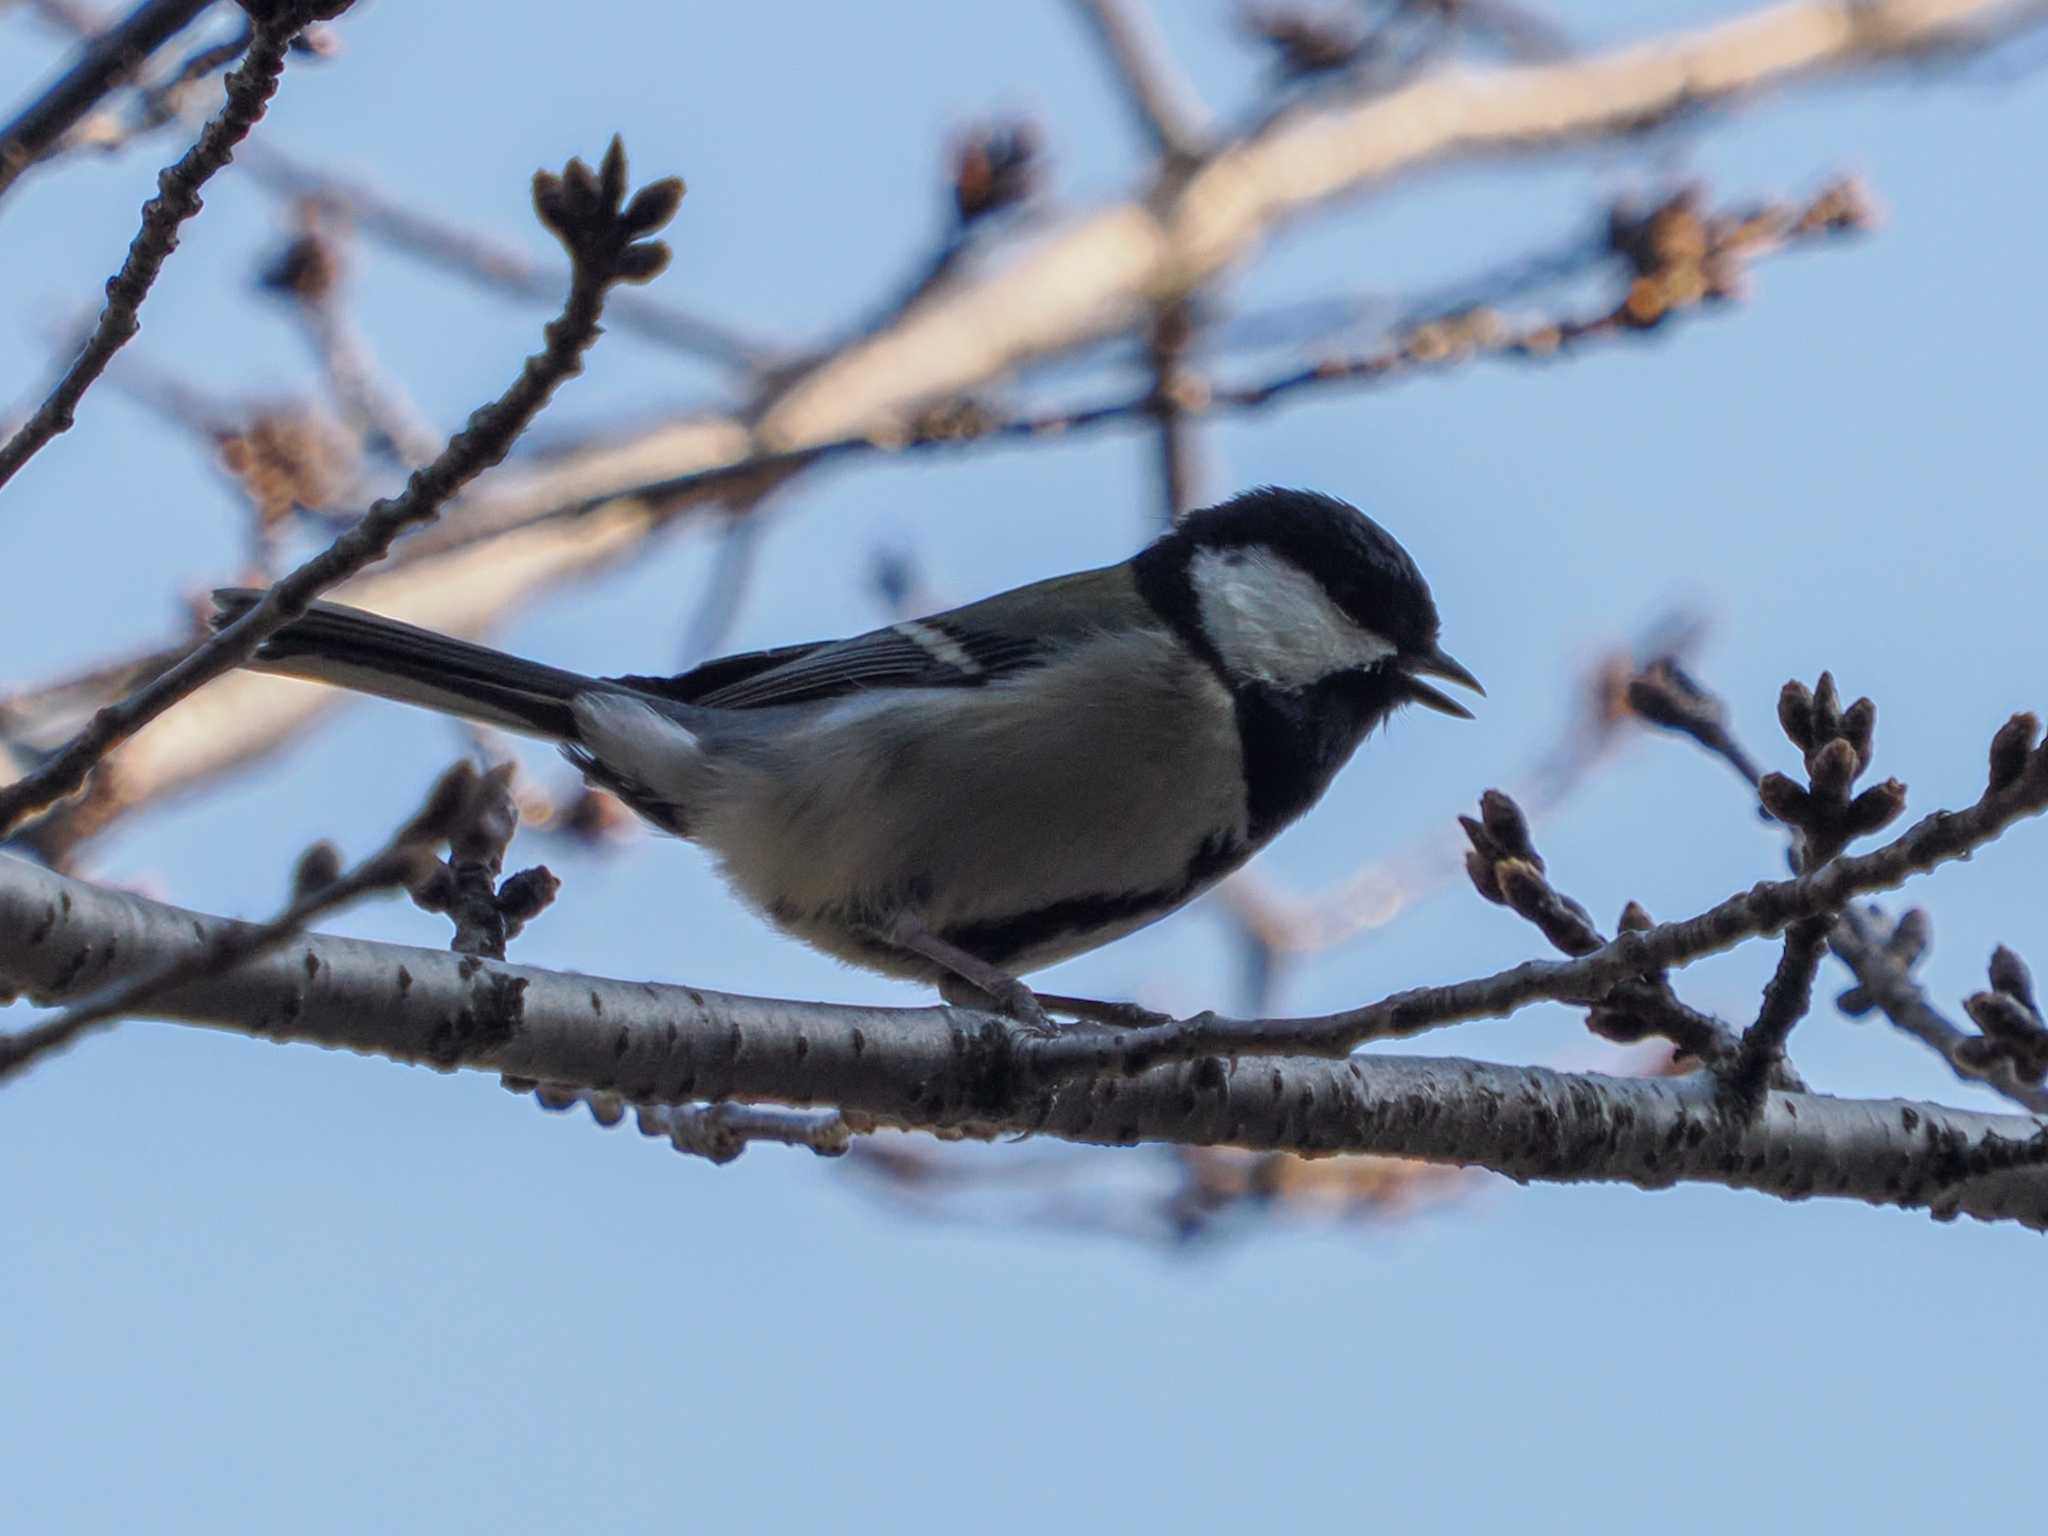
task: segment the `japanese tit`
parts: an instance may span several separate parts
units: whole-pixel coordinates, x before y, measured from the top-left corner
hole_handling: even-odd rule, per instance
[[[993,1002],[1036,1026],[1045,1014],[1017,976],[1107,943],[1171,913],[1235,869],[1314,804],[1365,735],[1405,702],[1470,719],[1429,677],[1484,691],[1438,644],[1439,618],[1427,584],[1401,545],[1352,505],[1319,493],[1263,487],[1195,513],[1127,562],[1024,586],[961,608],[842,639],[715,659],[679,676],[585,677],[336,605],[319,604],[266,642],[252,666],[395,699],[555,741],[589,781],[615,793],[651,824],[708,848],[736,893],[778,927],[835,957],[885,974],[936,982],[951,1000]],[[247,609],[257,593],[220,592],[221,623]]]

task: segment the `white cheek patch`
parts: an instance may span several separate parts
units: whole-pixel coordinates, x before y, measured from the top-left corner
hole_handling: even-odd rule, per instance
[[[1232,675],[1290,689],[1302,688],[1337,673],[1365,668],[1394,654],[1395,646],[1352,621],[1310,575],[1269,550],[1254,547],[1201,550],[1190,561],[1190,576],[1203,627]]]

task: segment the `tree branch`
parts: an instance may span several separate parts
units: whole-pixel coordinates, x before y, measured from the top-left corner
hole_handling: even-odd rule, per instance
[[[535,259],[523,249],[407,205],[368,182],[325,170],[266,143],[245,156],[245,172],[279,197],[311,203],[329,211],[398,252],[511,297],[552,303],[568,275]],[[775,349],[728,326],[643,293],[616,294],[609,309],[613,325],[654,343],[698,356],[735,371],[748,373],[768,366]]]
[[[0,1085],[41,1059],[67,1048],[84,1033],[146,1010],[155,999],[184,985],[221,975],[290,941],[314,921],[367,895],[412,884],[430,867],[431,846],[449,833],[451,819],[474,772],[465,764],[443,776],[421,806],[384,847],[344,874],[330,861],[328,878],[297,882],[303,886],[279,915],[259,925],[222,922],[204,942],[170,955],[151,968],[138,969],[83,999],[57,1018],[15,1034],[0,1034]],[[321,844],[300,861],[303,876],[320,850],[334,862],[332,846]]]
[[[309,934],[285,949],[163,995],[152,1009],[164,1017],[269,1039],[310,1042],[450,1069],[466,1066],[648,1104],[733,1100],[832,1105],[867,1122],[981,1135],[1035,1133],[1106,1145],[1153,1141],[1315,1153],[1367,1152],[1491,1168],[1516,1179],[1552,1182],[1713,1183],[1794,1198],[1825,1195],[2048,1228],[2048,1151],[2035,1120],[1916,1104],[1770,1092],[1754,1119],[1731,1115],[1711,1078],[1629,1079],[1413,1057],[1225,1062],[1214,1057],[1122,1075],[1051,1081],[1035,1073],[1008,1021],[956,1010],[867,1008],[757,999],[545,971],[406,947]],[[0,982],[47,1002],[73,996],[208,943],[223,921],[73,880],[0,856]]]
[[[0,130],[0,196],[4,194],[22,173],[52,152],[68,132],[104,98],[134,77],[153,53],[209,9],[213,0],[146,0],[129,15],[85,44],[71,68]]]
[[[1141,0],[1074,0],[1075,9],[1097,40],[1116,75],[1135,121],[1169,169],[1194,163],[1207,137],[1207,114],[1167,48],[1153,16]]]
[[[844,434],[847,421],[881,422],[909,415],[920,401],[960,392],[1042,355],[1129,327],[1160,293],[1185,292],[1251,255],[1268,234],[1321,206],[1424,168],[1585,143],[1636,132],[1659,119],[1807,79],[1854,70],[1988,36],[2032,19],[2039,5],[1998,0],[1795,0],[1734,21],[1549,65],[1439,72],[1386,95],[1287,117],[1270,129],[1220,149],[1163,204],[1129,201],[1082,217],[969,282],[929,298],[897,326],[833,358],[786,393],[759,424],[758,442],[772,449],[800,448]]]
[[[169,255],[176,249],[180,226],[201,211],[200,188],[231,161],[235,148],[261,119],[278,86],[292,38],[312,20],[332,17],[347,9],[354,0],[299,0],[270,7],[256,22],[243,62],[228,76],[226,102],[186,155],[159,176],[159,193],[143,207],[141,225],[121,269],[107,284],[107,301],[90,338],[39,408],[0,450],[0,486],[4,486],[38,450],[73,425],[77,405],[120,348],[139,331],[139,310]],[[0,191],[5,187],[4,149],[0,149]]]
[[[519,593],[617,559],[684,506],[730,496],[829,456],[904,440],[920,402],[953,398],[1007,369],[1130,325],[1156,302],[1156,291],[1178,291],[1251,252],[1276,223],[1305,215],[1388,174],[1444,160],[1625,132],[1642,111],[1646,81],[1670,110],[1697,99],[1695,87],[1734,93],[1973,40],[2005,36],[2039,9],[1991,0],[1887,0],[1873,7],[1808,3],[1555,66],[1463,71],[1418,82],[1369,102],[1299,107],[1261,136],[1234,141],[1189,185],[1163,204],[1141,195],[1024,242],[1008,260],[961,274],[878,332],[866,333],[735,411],[672,421],[539,464],[507,466],[461,502],[457,527],[429,529],[411,539],[401,558],[420,561],[462,550],[460,579],[393,582],[389,613],[416,623],[479,627],[505,610],[511,588],[490,570],[494,555],[515,565]],[[133,775],[139,797],[196,782],[248,757],[251,742],[275,743],[319,708],[309,691],[240,676],[217,685],[224,744],[172,724]],[[1359,167],[1383,117],[1398,124],[1413,116],[1386,156]],[[1262,167],[1278,179],[1249,201],[1239,181]],[[1113,404],[1094,419],[1143,414],[1144,399]],[[1550,110],[1560,92],[1575,104],[1564,120]],[[1871,32],[1852,36],[1843,18],[1855,13]],[[1781,42],[1793,35],[1806,40],[1789,57]],[[1059,426],[1090,425],[1063,412]],[[1459,103],[1484,105],[1464,120]],[[1774,45],[1753,50],[1752,32]]]
[[[1141,393],[1005,419],[969,402],[800,448],[752,450],[710,467],[659,480],[593,489],[574,509],[592,510],[623,494],[658,501],[670,515],[689,505],[737,494],[837,460],[1053,441],[1148,420],[1159,422],[1167,455],[1184,452],[1191,425],[1207,415],[1260,410],[1299,394],[1339,386],[1378,387],[1487,360],[1542,367],[1587,347],[1655,336],[1684,317],[1714,312],[1740,293],[1749,262],[1867,228],[1875,215],[1858,183],[1839,179],[1801,203],[1774,203],[1707,215],[1692,194],[1680,194],[1640,222],[1649,226],[1669,214],[1688,221],[1703,244],[1681,261],[1666,261],[1655,253],[1630,256],[1636,273],[1616,299],[1591,313],[1513,325],[1490,306],[1431,316],[1394,333],[1383,345],[1351,356],[1325,356],[1266,378],[1235,384],[1213,384],[1182,365],[1179,350],[1163,356],[1160,340],[1184,350],[1188,321],[1177,304],[1156,316],[1146,342],[1154,379]],[[462,519],[467,538],[486,537],[517,504],[516,498]],[[543,499],[531,517],[560,518],[567,508]],[[690,424],[709,431],[711,420]]]
[[[380,559],[407,528],[433,518],[462,485],[501,459],[562,383],[580,372],[582,355],[596,341],[606,294],[615,283],[645,281],[667,264],[667,247],[642,237],[667,223],[684,193],[680,181],[658,182],[625,203],[624,152],[615,138],[598,177],[576,159],[562,176],[535,175],[536,211],[571,251],[574,273],[562,313],[545,328],[546,348],[528,358],[518,377],[501,397],[478,410],[432,463],[414,472],[401,494],[375,503],[334,543],[271,587],[263,597],[147,685],[98,713],[72,740],[0,794],[0,835],[11,830],[31,813],[78,789],[108,750],[204,684],[248,660],[265,638],[302,613],[319,594]]]
[[[1290,1020],[1235,1020],[1208,1013],[1145,1030],[1066,1035],[1032,1043],[1027,1054],[1041,1070],[1133,1071],[1160,1061],[1182,1061],[1206,1055],[1343,1054],[1368,1041],[1406,1037],[1450,1023],[1504,1016],[1540,999],[1597,1005],[1630,979],[1679,966],[1806,918],[1838,912],[1857,897],[1896,887],[1912,876],[1973,852],[2017,821],[2048,810],[2048,745],[2030,750],[2022,773],[2005,784],[1994,783],[1977,803],[1959,812],[1934,812],[1888,844],[1866,854],[1833,859],[1814,872],[1789,880],[1759,883],[1692,918],[1619,933],[1603,948],[1567,961],[1533,961],[1475,980],[1402,991],[1371,1005],[1317,1018]]]

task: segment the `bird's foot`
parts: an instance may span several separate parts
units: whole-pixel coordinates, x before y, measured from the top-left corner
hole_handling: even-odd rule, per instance
[[[981,981],[971,982],[955,977],[942,978],[939,988],[942,998],[955,1007],[992,1008],[1013,1020],[1025,1034],[1033,1038],[1051,1038],[1061,1033],[1060,1026],[1050,1017],[1038,996],[1026,984],[1014,977],[991,975]]]
[[[1036,1000],[1047,1010],[1116,1029],[1149,1029],[1158,1028],[1174,1022],[1172,1016],[1145,1008],[1132,1002],[1107,1001],[1039,993]]]

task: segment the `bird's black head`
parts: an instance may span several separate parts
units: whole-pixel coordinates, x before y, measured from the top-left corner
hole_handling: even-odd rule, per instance
[[[1434,676],[1477,689],[1471,675],[1438,645],[1439,619],[1429,587],[1405,549],[1378,524],[1338,497],[1264,486],[1192,514],[1138,557],[1134,566],[1145,597],[1230,683],[1297,691],[1340,676],[1366,674],[1383,681],[1389,703],[1410,701],[1467,718],[1469,711],[1421,679]]]

